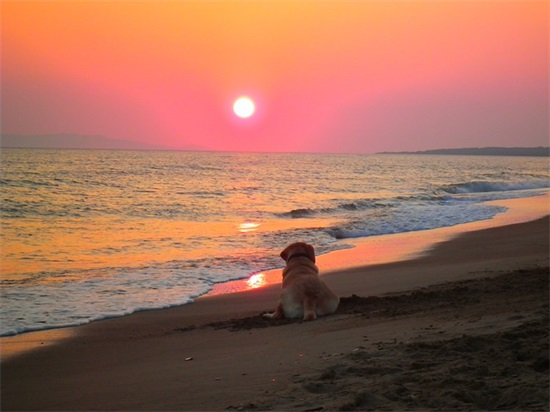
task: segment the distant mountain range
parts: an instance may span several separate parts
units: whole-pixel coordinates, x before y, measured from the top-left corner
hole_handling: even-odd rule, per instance
[[[472,155],[495,156],[533,156],[546,157],[550,156],[550,147],[544,147],[541,146],[537,147],[495,147],[473,148],[445,149],[439,149],[422,151],[408,152],[382,152],[379,154],[409,154],[432,155]]]
[[[41,148],[64,149],[108,149],[131,150],[166,150],[171,148],[163,146],[126,140],[107,138],[102,136],[67,134],[61,134],[57,135],[2,135],[0,139],[0,146],[4,148]]]

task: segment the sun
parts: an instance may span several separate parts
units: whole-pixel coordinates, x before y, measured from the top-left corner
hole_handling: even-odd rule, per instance
[[[249,98],[244,96],[238,98],[233,105],[233,110],[235,114],[239,117],[243,118],[247,118],[253,115],[255,111],[255,105],[253,101]]]

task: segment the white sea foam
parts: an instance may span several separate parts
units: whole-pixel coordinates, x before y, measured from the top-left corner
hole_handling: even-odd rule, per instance
[[[342,227],[337,227],[326,230],[329,234],[337,239],[356,238],[434,229],[442,227],[447,227],[470,222],[489,219],[501,212],[505,211],[505,208],[492,206],[490,207],[478,204],[472,204],[468,205],[440,206],[422,207],[422,213],[429,213],[430,219],[424,219],[419,216],[417,206],[412,206],[406,209],[393,212],[393,217],[391,221],[374,219],[372,220],[351,223]]]

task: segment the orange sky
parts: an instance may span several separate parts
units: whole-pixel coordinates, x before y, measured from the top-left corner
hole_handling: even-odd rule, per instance
[[[44,134],[67,133],[95,135],[160,144],[176,148],[196,148],[212,150],[339,152],[369,153],[384,150],[406,150],[474,146],[532,146],[548,144],[548,1],[493,1],[489,2],[437,1],[230,2],[168,1],[2,1],[2,134]],[[232,112],[233,101],[243,93],[255,99],[258,112],[249,119],[238,119]]]

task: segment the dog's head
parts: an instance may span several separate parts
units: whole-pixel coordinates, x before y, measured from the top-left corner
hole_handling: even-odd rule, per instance
[[[315,254],[313,246],[303,242],[298,242],[290,245],[283,250],[280,255],[284,261],[285,260],[287,262],[294,257],[306,257],[310,259],[314,264],[316,260],[315,258]]]

